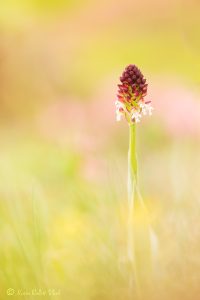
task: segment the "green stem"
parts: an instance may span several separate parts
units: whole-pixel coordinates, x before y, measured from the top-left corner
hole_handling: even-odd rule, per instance
[[[127,245],[128,247],[127,252],[128,250],[128,256],[131,263],[132,264],[133,272],[131,270],[129,281],[130,287],[130,291],[132,294],[132,289],[133,283],[135,280],[137,294],[140,295],[140,290],[139,283],[136,266],[135,263],[134,244],[133,237],[133,218],[134,202],[136,201],[137,189],[137,182],[138,178],[137,169],[136,143],[136,125],[134,124],[130,124],[129,127],[129,141],[128,162],[128,201],[129,207],[128,212],[129,210],[128,217],[128,241]]]
[[[135,198],[136,195],[138,175],[137,172],[137,165],[136,146],[136,125],[134,124],[130,124],[129,127],[129,142],[128,161],[128,192],[129,204],[132,209],[133,207]]]
[[[132,285],[134,281],[138,298],[140,299],[142,294],[142,290],[141,286],[145,284],[147,276],[151,269],[151,256],[150,233],[150,227],[148,223],[145,219],[141,221],[141,215],[145,216],[146,219],[148,214],[146,208],[138,187],[138,168],[137,164],[136,143],[136,124],[129,124],[129,140],[128,163],[128,205],[129,203],[128,211],[128,244],[127,242],[128,250],[128,256],[132,266],[132,271],[129,279],[131,284],[130,287],[130,292],[132,289]]]
[[[138,185],[138,166],[137,162],[136,145],[136,124],[130,124],[129,127],[129,142],[128,161],[128,195],[129,205],[131,209],[137,204],[138,204],[143,207],[145,207],[145,205],[141,195],[140,192]]]

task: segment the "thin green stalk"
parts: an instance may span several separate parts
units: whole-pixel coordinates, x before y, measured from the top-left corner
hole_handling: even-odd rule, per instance
[[[147,220],[148,214],[146,207],[140,193],[138,185],[138,168],[137,164],[136,143],[136,125],[132,123],[129,127],[129,141],[128,164],[128,256],[132,266],[129,281],[130,279],[130,289],[131,291],[134,282],[138,298],[141,298],[142,292],[142,287],[145,287],[146,285],[148,275],[151,269],[151,256],[150,233],[150,227]]]
[[[130,291],[132,294],[132,288],[134,281],[136,286],[137,292],[137,294],[140,295],[139,280],[138,281],[137,271],[135,263],[133,232],[133,218],[134,202],[136,201],[137,191],[137,183],[138,179],[137,168],[136,142],[136,125],[134,124],[130,124],[129,127],[129,141],[128,162],[128,206],[129,204],[128,211],[128,250],[128,257],[132,265],[131,270],[129,281],[130,287]]]
[[[129,142],[128,161],[128,195],[129,205],[133,210],[133,208],[136,204],[138,201],[144,207],[144,203],[138,187],[138,165],[137,161],[136,142],[136,124],[130,124],[129,127]]]
[[[129,127],[129,142],[128,161],[128,193],[129,205],[132,209],[133,207],[136,194],[136,189],[138,177],[137,170],[137,165],[136,146],[136,125],[134,124],[130,124]]]
[[[136,146],[136,126],[135,124],[131,124],[130,126],[129,124],[129,140],[128,161],[128,255],[129,259],[133,262],[134,259],[133,255],[134,251],[133,246],[133,232],[132,228],[133,222],[133,213],[134,203],[136,196],[137,175],[137,167]]]

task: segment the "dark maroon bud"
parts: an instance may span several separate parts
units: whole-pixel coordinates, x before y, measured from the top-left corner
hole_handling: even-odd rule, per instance
[[[128,68],[129,72],[130,71],[132,70],[134,66],[133,65],[129,65]]]
[[[145,85],[141,84],[139,85],[140,89],[143,89],[144,86]]]
[[[138,85],[139,84],[141,83],[141,79],[139,77],[137,80]]]
[[[136,80],[136,75],[134,75],[132,76],[133,80]]]
[[[127,74],[126,72],[124,75],[125,78],[128,78],[129,76],[128,72]]]
[[[130,71],[129,74],[132,75],[135,73],[132,71]]]
[[[145,78],[142,78],[142,82],[143,84],[147,81],[146,80]]]
[[[130,77],[126,80],[130,83],[131,83],[132,79]]]
[[[140,75],[140,73],[138,69],[135,71],[136,76],[139,77]]]

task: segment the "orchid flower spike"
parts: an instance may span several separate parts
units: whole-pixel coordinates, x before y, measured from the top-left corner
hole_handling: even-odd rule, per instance
[[[124,115],[129,124],[140,122],[142,115],[151,115],[153,108],[151,105],[151,101],[147,101],[143,98],[147,95],[147,89],[148,85],[143,75],[136,65],[129,64],[125,69],[121,77],[120,78],[121,84],[118,85],[119,88],[117,97],[118,99],[115,104],[116,106],[116,117],[117,121],[121,120],[121,117]]]

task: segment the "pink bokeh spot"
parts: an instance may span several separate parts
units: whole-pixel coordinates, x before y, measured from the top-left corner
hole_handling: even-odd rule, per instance
[[[64,99],[58,99],[53,103],[49,104],[43,111],[41,111],[37,119],[37,125],[40,132],[44,137],[57,142],[62,145],[74,145],[79,151],[82,150],[90,151],[105,145],[110,136],[112,130],[116,124],[115,119],[114,103],[115,99],[114,83],[106,82],[95,93],[88,101],[74,98],[69,96]]]
[[[200,136],[200,95],[188,88],[179,84],[176,85],[168,82],[164,84],[156,85],[152,91],[150,91],[150,96],[153,101],[155,109],[155,116],[159,118],[168,132],[173,135],[178,136]]]

